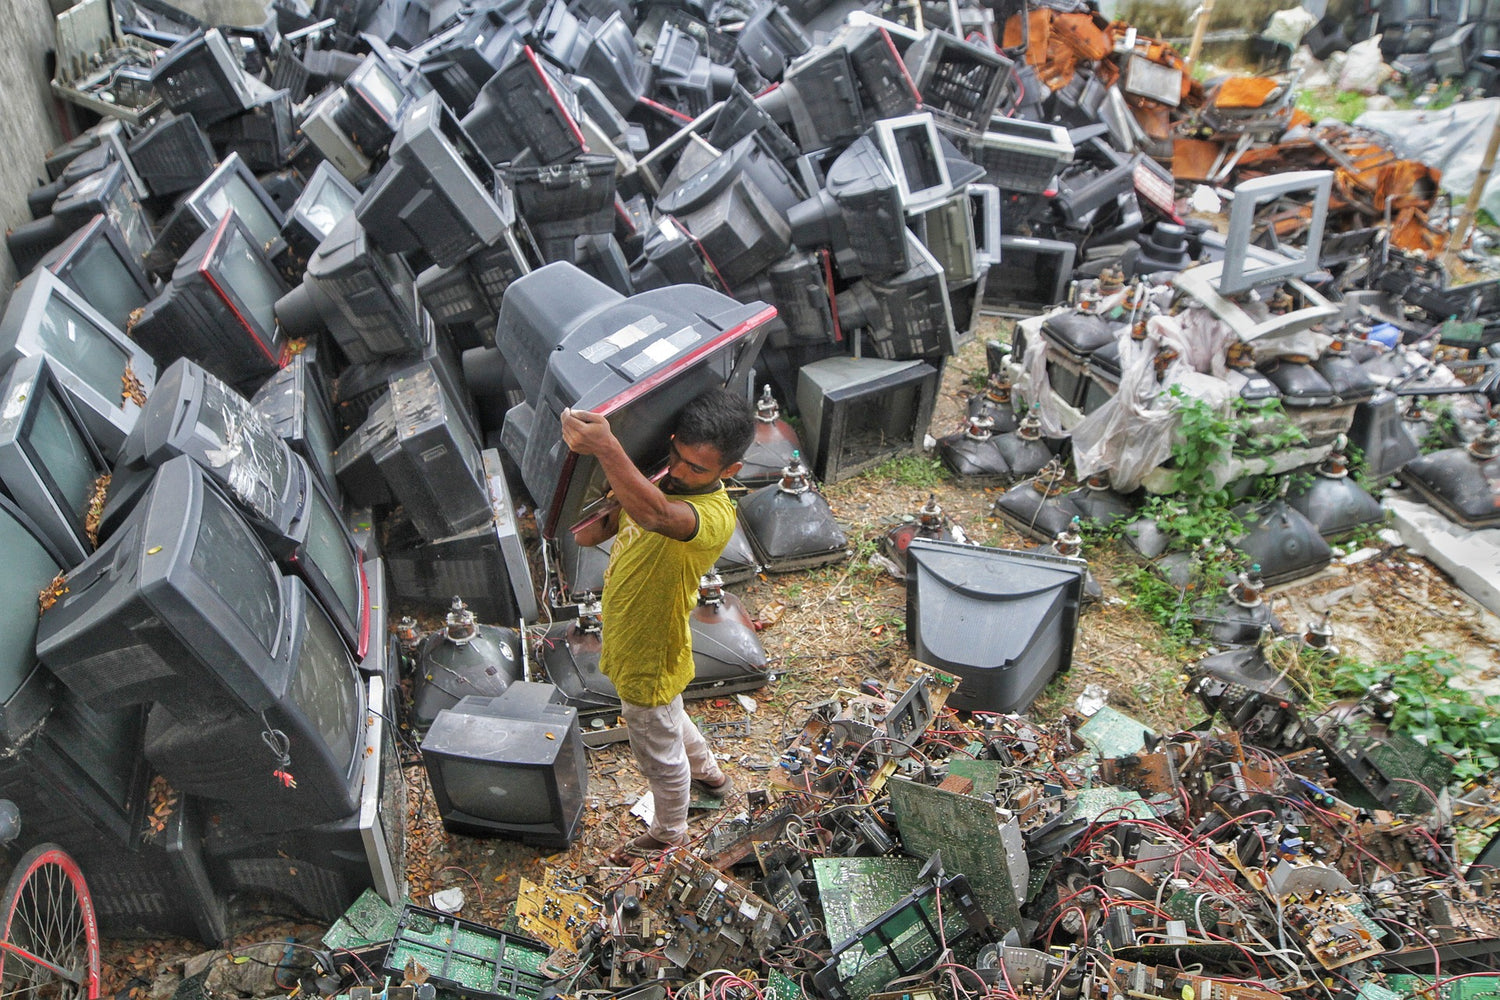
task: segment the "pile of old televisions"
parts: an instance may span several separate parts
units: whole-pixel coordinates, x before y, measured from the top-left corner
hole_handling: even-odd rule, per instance
[[[27,222],[6,235],[21,280],[0,318],[0,524],[15,571],[0,596],[5,796],[22,802],[26,840],[55,839],[84,861],[106,928],[223,938],[229,903],[268,894],[299,911],[331,919],[364,887],[401,893],[404,796],[392,708],[400,677],[388,626],[393,611],[445,608],[459,594],[482,621],[511,626],[574,615],[604,556],[570,549],[571,527],[592,515],[603,476],[561,444],[557,415],[571,405],[606,413],[642,468],[664,459],[670,413],[703,387],[727,384],[761,402],[767,433],[755,485],[837,480],[922,444],[944,363],[971,329],[1003,253],[1029,253],[1026,296],[1055,301],[1072,262],[1021,231],[1128,239],[1140,209],[1125,178],[1141,172],[1090,131],[1078,164],[1067,128],[1048,123],[1030,69],[966,29],[860,14],[849,1],[770,8],[743,26],[744,7],[555,0],[528,5],[320,0],[269,5],[264,24],[190,29],[166,18],[152,80],[163,110],[139,126],[108,118],[48,154]],[[439,803],[465,827],[566,844],[580,808],[576,761],[475,760],[435,742],[430,757],[453,760]],[[499,768],[551,804],[525,820],[457,803]],[[486,725],[559,707],[545,690],[464,708]],[[721,567],[726,577],[752,572],[759,553],[742,537]],[[535,511],[541,546],[522,544],[519,506]],[[801,452],[783,419],[802,418]]]

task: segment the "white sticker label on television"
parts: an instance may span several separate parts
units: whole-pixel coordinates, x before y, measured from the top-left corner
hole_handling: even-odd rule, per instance
[[[683,327],[665,340],[677,351],[684,350],[703,339],[702,334],[692,327]]]
[[[580,352],[581,357],[591,363],[598,363],[635,344],[663,328],[665,324],[656,316],[647,316],[621,328],[611,335],[591,345]]]

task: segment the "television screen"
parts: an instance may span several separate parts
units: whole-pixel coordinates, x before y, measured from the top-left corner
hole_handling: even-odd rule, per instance
[[[270,692],[272,703],[260,711],[233,705],[217,718],[182,720],[160,705],[151,711],[145,738],[145,754],[177,790],[219,801],[255,831],[287,830],[342,819],[357,809],[363,774],[366,710],[364,688],[349,650],[322,608],[301,583],[295,580],[287,591],[290,676],[283,675]],[[266,746],[262,732],[279,733],[291,761],[282,763]],[[270,772],[281,767],[295,776],[295,785],[287,786]]]
[[[155,701],[182,719],[221,717],[229,705],[256,711],[269,708],[284,687],[291,664],[283,631],[289,610],[287,588],[264,546],[232,505],[192,460],[182,455],[159,468],[147,495],[115,533],[69,576],[69,589],[43,618],[37,641],[37,656],[91,707],[102,710]]]
[[[535,846],[566,847],[577,833],[587,790],[587,768],[576,709],[562,705],[563,695],[554,685],[517,682],[496,698],[465,697],[453,708],[440,712],[422,742],[422,755],[445,826],[452,831],[481,835],[513,836]]]
[[[63,561],[56,549],[46,542],[34,524],[4,496],[0,496],[0,550],[5,553],[7,571],[0,579],[0,745],[9,749],[35,728],[36,724],[52,710],[54,689],[44,670],[38,669],[35,646],[38,623],[38,595],[50,589],[53,579],[63,570]]]
[[[290,559],[292,566],[302,576],[334,621],[355,655],[364,657],[370,641],[369,620],[369,598],[359,552],[337,507],[321,483],[314,479],[309,484],[305,517],[297,533],[300,537]]]
[[[135,422],[141,397],[154,386],[156,368],[146,349],[134,343],[50,272],[39,268],[15,287],[0,324],[0,369],[9,367],[22,357],[46,354],[51,360],[54,374],[73,402],[95,442],[107,454],[114,454]]]
[[[128,326],[132,313],[145,305],[156,294],[119,231],[105,216],[100,215],[44,258],[42,264],[118,329],[123,330]]]
[[[240,219],[258,245],[264,247],[278,236],[284,220],[284,215],[237,153],[230,153],[210,176],[192,192],[184,197],[163,226],[147,259],[147,268],[158,273],[168,271],[179,257],[205,232],[232,210]]]
[[[49,367],[45,355],[20,360],[4,379],[0,392],[0,485],[32,518],[64,556],[69,566],[78,564],[92,551],[87,522],[97,483],[110,469]]]

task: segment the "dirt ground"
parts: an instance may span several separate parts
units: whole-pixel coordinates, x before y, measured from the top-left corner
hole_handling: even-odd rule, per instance
[[[740,789],[762,787],[767,767],[802,724],[807,705],[872,677],[900,690],[908,673],[904,588],[868,559],[878,538],[932,494],[975,542],[1004,547],[1030,544],[988,514],[999,489],[972,488],[937,472],[930,455],[837,484],[825,492],[856,553],[850,561],[817,570],[759,578],[735,589],[752,617],[764,624],[761,636],[776,678],[754,694],[753,715],[731,697],[690,703],[688,711],[703,722],[749,719],[749,736],[715,737],[715,748]],[[1393,662],[1408,650],[1428,645],[1453,651],[1470,664],[1475,683],[1500,680],[1500,622],[1460,592],[1424,561],[1388,545],[1336,564],[1316,577],[1275,590],[1273,607],[1288,628],[1297,628],[1329,608],[1340,647],[1369,661]],[[584,871],[595,868],[618,842],[645,829],[627,810],[645,789],[623,743],[590,752],[590,784],[584,830],[570,851],[545,853],[505,840],[462,837],[444,832],[419,762],[406,767],[411,803],[407,836],[408,875],[412,900],[425,904],[438,889],[458,888],[464,894],[463,918],[490,923],[502,921],[523,877],[536,878],[544,866]],[[1114,708],[1167,731],[1197,722],[1202,712],[1182,694],[1185,664],[1205,650],[1171,651],[1159,627],[1122,597],[1119,579],[1133,564],[1124,553],[1113,548],[1086,552],[1105,598],[1084,612],[1070,670],[1054,679],[1032,710],[1046,718],[1071,705],[1086,685],[1103,686]],[[131,991],[135,998],[172,996],[182,960],[204,950],[194,942],[111,942],[105,953],[107,986]],[[984,319],[978,334],[947,367],[931,433],[937,437],[959,426],[966,398],[982,384],[985,368],[983,341],[1007,333],[1008,321]],[[237,944],[290,937],[313,945],[324,928],[288,923],[278,913],[244,921]],[[729,812],[694,812],[694,833],[701,833]]]

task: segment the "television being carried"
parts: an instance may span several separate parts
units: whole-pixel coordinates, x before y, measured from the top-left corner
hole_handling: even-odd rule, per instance
[[[495,698],[464,697],[455,707],[439,712],[422,743],[422,756],[445,827],[457,833],[514,837],[532,846],[567,848],[580,829],[587,791],[587,763],[576,709],[563,705],[564,694],[551,684],[516,682]]]
[[[64,556],[68,568],[78,564],[92,551],[90,511],[102,479],[111,469],[89,434],[43,354],[19,360],[0,382],[0,486],[35,522]]]
[[[603,497],[607,482],[597,459],[570,453],[561,437],[560,418],[564,408],[585,408],[608,417],[615,434],[637,465],[655,471],[666,459],[669,436],[678,410],[702,391],[728,384],[754,361],[776,310],[760,302],[745,304],[702,286],[668,286],[626,298],[567,263],[559,261],[517,279],[505,293],[496,342],[517,377],[534,419],[518,460],[525,485],[545,513],[542,535],[550,539],[588,514],[588,507]]]
[[[128,338],[49,270],[36,269],[14,289],[0,324],[0,371],[24,357],[47,355],[55,375],[78,412],[94,441],[107,456],[116,452],[134,425],[142,405],[155,382],[156,365],[145,349]]]

